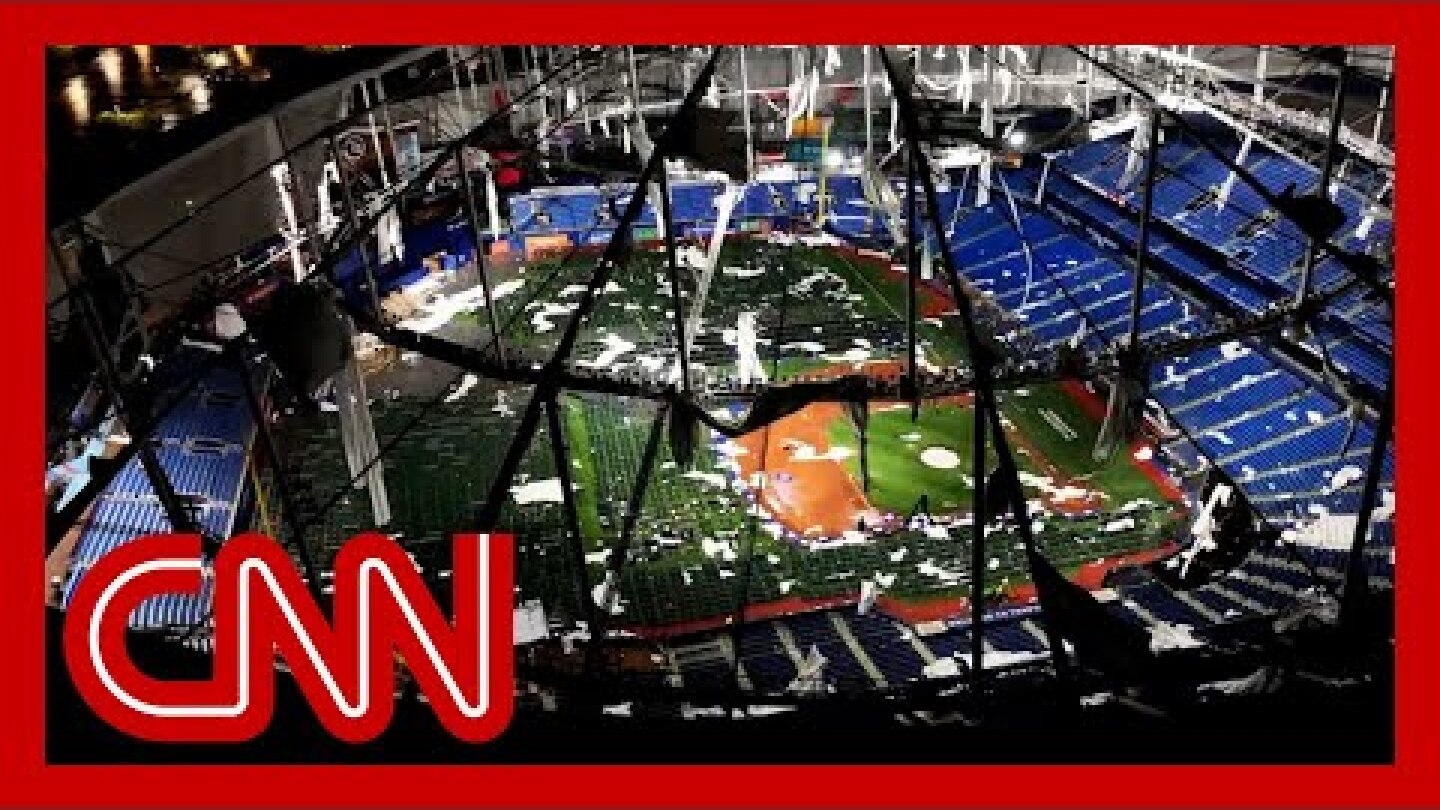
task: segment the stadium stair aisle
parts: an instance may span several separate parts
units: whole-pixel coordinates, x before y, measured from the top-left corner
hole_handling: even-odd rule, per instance
[[[1220,581],[1211,583],[1207,587],[1217,594],[1255,613],[1262,614],[1273,612],[1269,606],[1246,595],[1226,585],[1226,577]]]
[[[782,692],[793,680],[797,672],[797,664],[777,634],[775,622],[770,621],[746,624],[741,628],[738,654],[754,689],[763,692]]]
[[[805,662],[805,652],[801,650],[795,637],[783,622],[773,622],[772,626],[784,650],[790,657],[792,663],[797,669]]]
[[[1043,631],[1032,619],[1026,618],[1021,621],[1021,627],[1044,649],[1048,650],[1048,642]]]
[[[1157,615],[1134,599],[1127,596],[1122,596],[1118,603],[1123,612],[1128,612],[1142,620],[1145,625],[1152,625],[1157,624],[1162,621]]]
[[[839,612],[830,612],[829,617],[835,629],[836,633],[849,649],[856,660],[877,687],[886,689],[889,685],[884,674],[880,671],[852,632],[849,625]]]
[[[934,663],[938,660],[933,652],[923,641],[917,634],[912,631],[907,631],[904,636],[904,640],[914,651],[919,657],[924,665],[929,665]]]
[[[1179,590],[1173,591],[1173,596],[1192,610],[1199,614],[1212,623],[1219,623],[1225,620],[1223,609],[1218,611],[1206,603],[1195,593]]]

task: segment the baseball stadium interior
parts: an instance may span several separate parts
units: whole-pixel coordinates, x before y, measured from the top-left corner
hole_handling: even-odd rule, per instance
[[[46,581],[51,626],[47,746],[54,761],[1386,762],[1394,755],[1393,49],[1385,46],[636,46],[247,47],[55,47],[49,55]],[[374,529],[398,539],[444,608],[456,532],[514,535],[514,720],[501,738],[478,748],[449,739],[398,659],[395,722],[377,741],[355,746],[328,739],[279,663],[276,719],[256,741],[224,749],[146,744],[103,727],[70,685],[56,641],[72,594],[100,558],[143,534],[199,533],[203,568],[232,536],[255,530],[281,542],[323,611],[334,593],[333,556],[349,537]],[[212,586],[154,597],[130,614],[129,645],[145,670],[177,679],[211,667]]]

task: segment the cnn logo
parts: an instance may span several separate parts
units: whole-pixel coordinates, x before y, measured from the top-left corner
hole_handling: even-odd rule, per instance
[[[150,741],[221,742],[250,740],[266,728],[274,711],[275,657],[282,657],[320,721],[334,737],[351,742],[371,741],[387,727],[393,714],[395,664],[401,658],[447,731],[463,741],[486,742],[506,728],[512,712],[512,539],[507,535],[462,534],[454,538],[453,616],[447,620],[405,552],[390,538],[374,533],[358,535],[342,548],[334,562],[333,623],[327,621],[284,550],[270,538],[254,533],[237,536],[223,545],[214,562],[214,666],[209,680],[158,680],[141,671],[129,657],[125,641],[128,617],[144,600],[158,594],[197,591],[201,585],[200,538],[194,535],[155,535],[139,538],[106,554],[80,581],[68,610],[64,642],[66,661],[78,690],[95,712],[116,729]]]

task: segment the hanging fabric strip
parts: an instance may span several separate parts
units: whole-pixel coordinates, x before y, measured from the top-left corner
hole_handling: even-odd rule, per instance
[[[1232,171],[1227,174],[1218,192],[1215,205],[1217,209],[1223,209],[1236,181],[1237,175]],[[1248,158],[1254,142],[1253,134],[1247,132],[1238,151],[1235,159],[1237,164],[1244,165]]]
[[[970,62],[970,54],[971,46],[959,46],[960,66],[961,74],[960,74],[962,111],[968,112],[973,98],[973,75]]]

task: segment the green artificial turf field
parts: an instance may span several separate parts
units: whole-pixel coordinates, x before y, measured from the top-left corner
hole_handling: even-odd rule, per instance
[[[880,510],[904,515],[912,511],[923,494],[929,496],[930,511],[936,515],[969,511],[973,495],[972,464],[973,411],[967,406],[947,403],[924,403],[918,421],[912,422],[909,407],[875,411],[870,414],[868,437],[870,480],[869,501]],[[1024,441],[1011,443],[1022,472],[1048,477],[1047,472],[1024,445],[1029,445],[1058,470],[1060,476],[1077,486],[1105,493],[1104,509],[1116,509],[1140,499],[1161,503],[1165,498],[1153,482],[1134,465],[1126,450],[1117,451],[1108,461],[1096,462],[1091,455],[1100,425],[1057,385],[1043,385],[1001,396],[1001,411]],[[836,419],[830,426],[831,444],[858,446],[856,428],[846,419]],[[930,447],[954,452],[958,465],[948,470],[925,463],[921,456]],[[861,475],[858,453],[844,462],[857,481]],[[993,469],[995,458],[993,446],[987,449],[987,468]],[[1030,498],[1038,497],[1039,489],[1030,486]]]
[[[936,533],[907,528],[858,544],[809,549],[767,530],[768,516],[755,513],[706,435],[691,472],[677,468],[664,441],[635,525],[621,588],[625,623],[654,625],[730,614],[739,598],[749,602],[855,593],[862,580],[883,573],[896,577],[886,590],[894,597],[963,596],[969,563],[968,530]],[[905,287],[882,268],[831,251],[794,247],[779,256],[770,248],[739,242],[725,245],[720,264],[767,268],[761,274],[717,274],[705,308],[709,342],[695,352],[721,374],[733,363],[733,351],[717,339],[742,311],[760,311],[766,327],[787,336],[764,344],[762,359],[775,379],[814,373],[858,346],[873,346],[872,360],[903,359]],[[473,392],[429,410],[420,392],[398,391],[395,399],[377,397],[374,420],[383,442],[419,417],[384,465],[394,518],[386,530],[402,533],[425,567],[444,567],[441,537],[471,525],[494,468],[513,436],[516,416],[494,412],[495,394],[485,382]],[[572,392],[561,399],[589,583],[605,576],[599,560],[620,534],[653,419],[654,404]],[[918,424],[911,424],[908,408],[874,411],[870,421],[871,503],[904,515],[928,492],[932,514],[968,512],[972,416],[968,406],[926,405]],[[1002,394],[1004,413],[1024,441],[1079,484],[1108,493],[1104,508],[1116,509],[1139,498],[1162,502],[1161,494],[1124,453],[1100,465],[1089,458],[1099,424],[1056,386]],[[606,337],[634,344],[614,367],[638,368],[641,357],[669,362],[670,297],[662,253],[641,251],[614,276],[623,293],[605,294],[581,330],[575,359],[591,361],[607,349]],[[511,503],[501,520],[517,537],[516,579],[520,598],[539,598],[550,608],[576,616],[576,559],[561,503]],[[588,281],[594,264],[580,257],[570,265],[538,261],[506,276],[513,292],[498,303],[507,346],[546,355],[569,317],[556,307],[575,301],[575,287]],[[1166,536],[1164,507],[1129,531],[1101,531],[1108,517],[1048,522],[1037,539],[1056,565],[1067,569],[1094,559],[1155,548]],[[298,482],[322,502],[349,479],[334,420],[325,417],[286,424],[286,457]],[[370,527],[368,496],[359,490],[343,492],[345,498],[306,537],[322,561],[350,534]],[[939,365],[964,365],[966,353],[955,324],[918,326],[927,359]],[[987,543],[993,580],[1024,578],[1025,560],[1013,542],[998,536]],[[524,482],[547,481],[557,475],[544,431],[520,467]],[[931,446],[948,448],[959,457],[953,470],[921,464],[920,452]],[[830,425],[832,444],[858,445],[852,425],[843,417]],[[455,317],[473,341],[484,316],[472,310]],[[511,408],[519,409],[528,393],[519,387],[510,392]],[[1036,460],[1020,455],[1022,470],[1037,473]],[[858,458],[850,458],[851,473],[859,479]]]
[[[1127,448],[1119,448],[1108,460],[1096,461],[1092,455],[1101,426],[1100,421],[1090,416],[1059,384],[1045,384],[1020,391],[1002,392],[999,397],[1003,413],[1042,454],[1068,476],[1087,487],[1107,494],[1106,509],[1117,509],[1133,501],[1142,499],[1162,503],[1166,498],[1152,480],[1137,468]],[[1047,410],[1063,425],[1073,430],[1075,435],[1064,435],[1044,416]]]
[[[869,501],[883,511],[906,515],[914,509],[921,496],[929,494],[931,513],[951,513],[968,511],[972,502],[973,484],[970,476],[973,421],[971,409],[952,405],[924,404],[917,422],[912,422],[908,406],[870,413],[868,429]],[[958,467],[943,469],[923,464],[920,454],[928,447],[947,448],[958,454]],[[854,425],[847,419],[837,419],[829,426],[832,444],[858,446],[858,436]],[[857,482],[861,475],[858,453],[847,459],[846,466]]]

